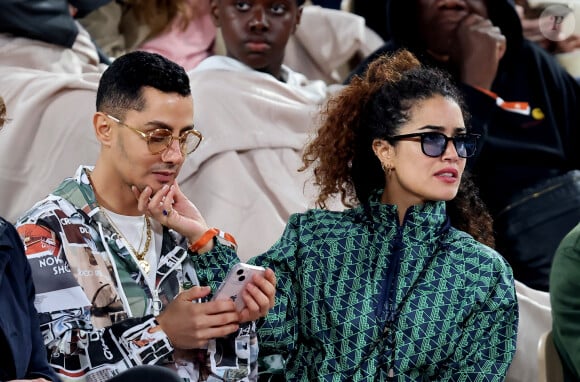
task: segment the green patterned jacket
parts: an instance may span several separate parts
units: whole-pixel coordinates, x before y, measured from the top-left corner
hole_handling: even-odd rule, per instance
[[[369,204],[341,212],[314,210],[292,216],[282,237],[268,252],[249,261],[275,269],[278,282],[276,305],[258,328],[261,361],[276,360],[276,355],[283,355],[285,364],[285,379],[291,381],[503,381],[515,352],[518,314],[512,270],[498,253],[464,233],[449,226],[443,201],[409,208],[402,225],[398,224],[396,207],[379,203],[375,197]],[[220,250],[197,258],[197,269],[211,270],[210,264],[226,263],[228,255]],[[203,273],[202,278],[217,276]]]

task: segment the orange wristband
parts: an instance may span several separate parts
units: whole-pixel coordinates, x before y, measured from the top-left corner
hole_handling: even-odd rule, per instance
[[[231,244],[233,248],[237,248],[237,244],[234,237],[230,234],[222,231],[216,228],[210,228],[193,244],[189,245],[188,249],[193,252],[197,252],[207,244],[212,239],[217,236],[227,241]]]

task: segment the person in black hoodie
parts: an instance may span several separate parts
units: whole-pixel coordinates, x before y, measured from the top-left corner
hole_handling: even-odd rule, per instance
[[[497,250],[510,262],[517,279],[533,288],[548,291],[550,268],[555,249],[562,238],[580,219],[580,86],[547,52],[523,37],[520,21],[512,2],[505,0],[417,0],[411,1],[387,0],[389,41],[365,60],[349,77],[362,73],[369,63],[381,55],[394,52],[401,48],[409,49],[426,65],[442,68],[450,72],[464,93],[475,131],[482,135],[477,156],[468,164],[475,177],[483,199],[493,216]]]

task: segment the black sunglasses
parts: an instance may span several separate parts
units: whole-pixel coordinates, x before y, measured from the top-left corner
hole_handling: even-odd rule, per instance
[[[439,157],[445,152],[448,142],[452,141],[459,157],[466,158],[473,156],[476,153],[477,139],[481,136],[477,134],[459,134],[452,137],[448,137],[442,133],[438,132],[425,132],[421,133],[416,133],[393,136],[387,138],[388,141],[409,140],[415,140],[413,138],[420,137],[421,147],[423,153],[430,157]]]

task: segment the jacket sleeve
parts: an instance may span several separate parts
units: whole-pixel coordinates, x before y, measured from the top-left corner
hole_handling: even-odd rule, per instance
[[[292,215],[280,239],[265,253],[250,259],[250,263],[270,268],[274,270],[277,282],[276,289],[275,306],[270,311],[266,317],[258,322],[258,333],[261,347],[260,354],[262,369],[266,367],[275,373],[276,365],[282,364],[295,349],[298,341],[300,313],[298,309],[300,288],[298,281],[301,276],[297,268],[298,264],[297,257],[299,251],[300,227],[299,219],[301,215]]]
[[[3,323],[8,328],[18,331],[17,337],[12,337],[20,347],[12,348],[16,352],[12,358],[15,362],[16,378],[25,378],[29,379],[42,378],[54,381],[58,381],[56,374],[48,364],[36,310],[34,306],[35,290],[32,280],[30,267],[26,259],[23,245],[16,230],[11,224],[0,218],[0,254],[2,261],[6,260],[9,266],[5,274],[0,275],[0,284],[2,284],[2,302],[12,306],[3,308]]]
[[[46,0],[7,0],[1,2],[0,9],[0,32],[29,38],[69,48],[73,46],[76,37],[78,33],[78,29],[73,18],[70,14],[67,3],[58,1]]]
[[[476,300],[472,311],[463,324],[464,328],[455,352],[436,381],[492,381],[503,382],[515,354],[518,323],[518,309],[513,276],[510,268],[502,259],[496,258],[491,265],[493,274],[492,283],[486,287],[478,284],[474,292]],[[486,268],[485,264],[481,264],[481,268]],[[481,280],[487,278],[477,278]]]
[[[300,275],[296,275],[296,254],[298,247],[299,228],[297,216],[292,215],[281,238],[265,253],[249,259],[248,263],[270,268],[275,272],[277,283],[276,288],[275,305],[264,319],[259,320],[257,329],[260,340],[260,357],[279,355],[285,356],[294,348],[297,338],[297,328],[298,320],[296,286],[297,280]],[[198,277],[201,285],[210,285],[214,291],[226,275],[230,267],[239,260],[233,250],[222,245],[216,245],[213,250],[202,255],[193,256],[193,261],[198,273]]]
[[[92,374],[108,379],[125,369],[136,365],[147,364],[156,364],[172,354],[173,350],[166,335],[160,328],[153,315],[146,315],[127,318],[117,297],[104,288],[100,295],[97,291],[91,301],[75,277],[85,277],[101,270],[91,266],[97,262],[95,254],[86,255],[86,261],[74,273],[71,269],[58,234],[44,226],[33,224],[23,224],[16,227],[25,245],[26,253],[32,272],[36,289],[36,307],[39,313],[39,322],[46,349],[50,356],[49,363],[63,378],[72,375],[82,376]],[[103,288],[112,283],[106,274],[102,280]],[[111,324],[110,316],[118,314],[118,319]],[[99,309],[105,309],[106,314],[100,315],[95,312]],[[119,304],[119,309],[110,309]]]
[[[570,374],[571,380],[577,380],[580,375],[580,302],[578,291],[580,287],[580,280],[578,276],[580,268],[580,224],[563,239],[557,251],[553,261],[550,276],[550,298],[553,321],[552,326],[554,342],[563,361],[565,372]]]
[[[209,252],[202,254],[190,253],[190,258],[196,271],[200,286],[210,286],[213,294],[217,289],[222,281],[225,279],[228,272],[232,266],[240,262],[235,250],[235,249],[228,245],[222,244],[218,239],[214,239],[214,248]]]

